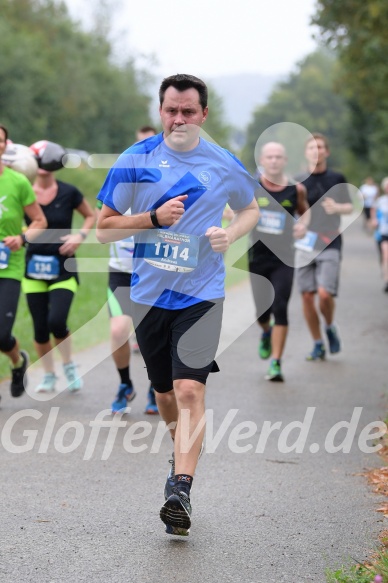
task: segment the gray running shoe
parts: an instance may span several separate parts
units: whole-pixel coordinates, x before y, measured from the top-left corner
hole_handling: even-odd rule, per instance
[[[188,495],[184,492],[180,491],[175,487],[173,489],[173,493],[165,502],[160,511],[160,517],[166,526],[166,532],[169,534],[176,534],[182,536],[186,536],[189,534],[189,530],[191,526],[191,517],[192,509]]]

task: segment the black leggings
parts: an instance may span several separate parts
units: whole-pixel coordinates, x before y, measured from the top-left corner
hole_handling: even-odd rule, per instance
[[[249,268],[250,272],[266,277],[272,283],[275,293],[275,295],[272,306],[263,314],[259,313],[259,307],[263,302],[263,289],[258,285],[257,278],[251,277],[251,286],[257,312],[257,319],[259,323],[265,323],[269,322],[271,313],[273,314],[276,325],[288,326],[288,303],[290,298],[293,282],[294,268],[279,262],[268,262],[264,261],[261,263],[250,263]]]
[[[48,342],[50,337],[50,332],[56,339],[63,339],[68,335],[67,320],[74,294],[71,290],[58,288],[47,292],[28,293],[26,296],[29,309],[33,320],[34,332],[34,338],[37,343],[42,344]]]
[[[20,281],[14,279],[0,278],[0,351],[5,352],[10,352],[15,346],[16,340],[12,335],[12,329],[15,321],[21,285]]]

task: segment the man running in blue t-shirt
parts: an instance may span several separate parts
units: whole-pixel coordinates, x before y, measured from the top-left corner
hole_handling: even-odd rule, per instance
[[[225,272],[223,255],[234,241],[252,229],[259,217],[255,191],[258,186],[235,157],[226,150],[200,137],[200,128],[208,116],[207,88],[204,82],[194,76],[179,74],[164,79],[159,90],[160,115],[163,132],[127,149],[109,172],[98,198],[103,204],[98,223],[97,236],[102,243],[135,235],[135,245],[131,295],[135,328],[140,349],[145,361],[149,378],[155,390],[159,412],[170,429],[174,442],[175,478],[170,473],[165,489],[166,502],[159,513],[168,533],[186,535],[191,524],[190,491],[204,435],[205,387],[208,374],[219,370],[214,360],[218,344],[221,326]],[[227,228],[222,228],[222,214],[227,203],[234,210],[235,216]],[[132,214],[124,216],[129,208]]]

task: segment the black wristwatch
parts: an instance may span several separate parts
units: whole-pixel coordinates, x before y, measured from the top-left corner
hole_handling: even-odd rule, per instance
[[[20,235],[22,239],[22,245],[23,247],[26,246],[27,241],[25,233],[21,233]]]
[[[157,219],[156,210],[157,209],[151,209],[150,214],[151,221],[154,227],[158,228],[162,228],[162,225],[160,225]]]

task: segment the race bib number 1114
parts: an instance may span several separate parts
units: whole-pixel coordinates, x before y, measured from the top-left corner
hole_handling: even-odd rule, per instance
[[[189,272],[196,268],[198,263],[199,241],[199,237],[183,233],[170,232],[163,230],[159,230],[150,231],[147,237],[145,248],[144,259],[151,265],[160,269],[178,272]]]

